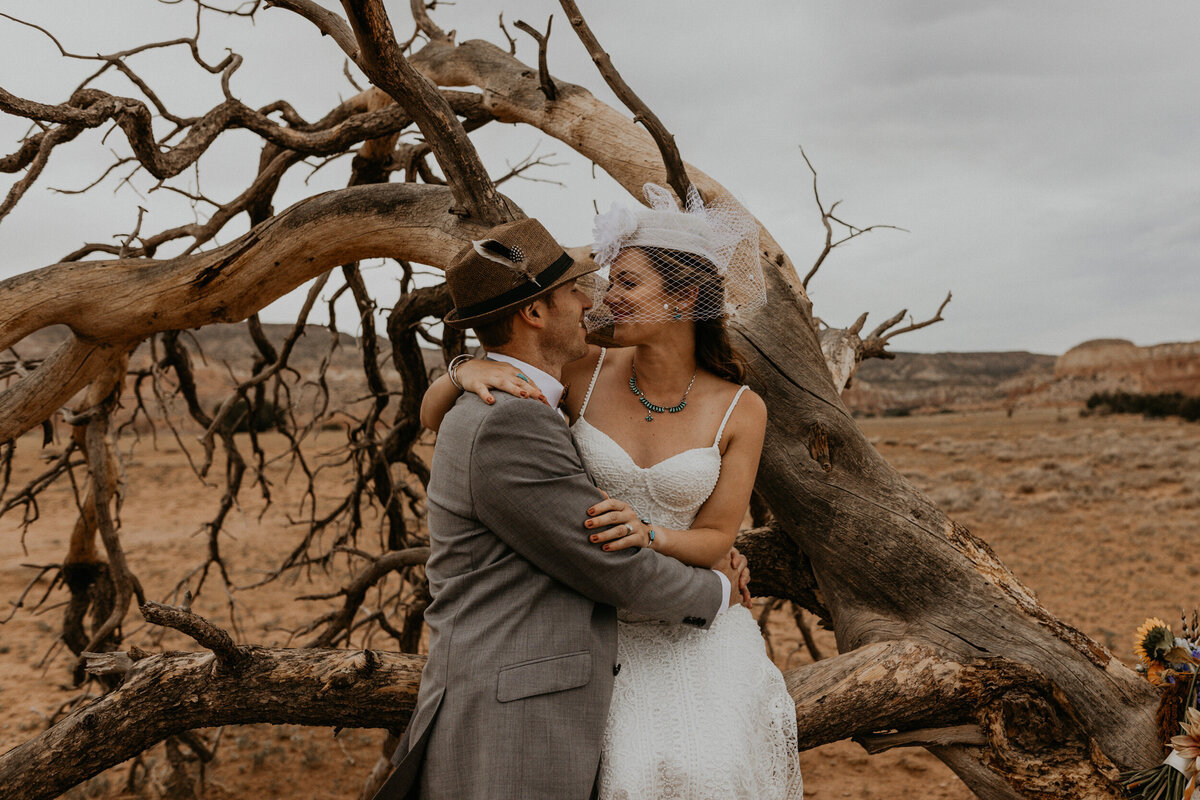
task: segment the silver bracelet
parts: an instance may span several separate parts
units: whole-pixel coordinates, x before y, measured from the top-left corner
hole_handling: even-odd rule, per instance
[[[649,542],[648,546],[652,548],[654,543],[656,534],[655,530],[651,527],[652,523],[648,518],[643,518],[639,521],[648,528],[648,532]]]
[[[447,370],[450,381],[459,391],[465,391],[464,386],[457,380],[457,369],[463,363],[472,359],[471,354],[460,354],[452,359],[448,366]]]

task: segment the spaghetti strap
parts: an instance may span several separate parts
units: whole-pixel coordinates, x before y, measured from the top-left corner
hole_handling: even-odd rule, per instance
[[[739,388],[725,414],[720,426],[712,447],[718,446],[727,423],[741,395],[749,386],[744,385]]]
[[[586,393],[579,412],[579,418],[583,417],[588,404],[606,354],[607,348],[601,348],[599,357]]]

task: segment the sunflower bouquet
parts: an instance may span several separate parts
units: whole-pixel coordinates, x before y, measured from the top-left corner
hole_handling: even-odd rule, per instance
[[[1155,618],[1147,619],[1135,633],[1135,652],[1140,661],[1138,669],[1161,693],[1158,719],[1160,732],[1172,749],[1163,763],[1154,767],[1122,774],[1122,782],[1128,797],[1149,800],[1190,800],[1196,789],[1200,758],[1200,707],[1197,703],[1197,671],[1200,666],[1200,612],[1194,611],[1190,623],[1185,617],[1181,618],[1181,633],[1178,637],[1165,621]]]

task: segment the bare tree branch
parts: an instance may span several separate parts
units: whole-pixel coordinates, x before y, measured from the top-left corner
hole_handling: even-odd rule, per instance
[[[364,602],[367,592],[390,573],[408,567],[424,564],[429,555],[429,547],[416,547],[404,550],[387,552],[376,558],[336,594],[346,597],[342,608],[323,617],[313,625],[325,625],[320,634],[306,643],[304,647],[329,647],[350,625]]]
[[[517,46],[516,41],[508,32],[503,19],[503,12],[499,12],[499,27],[509,44],[509,55],[515,55]]]
[[[802,284],[806,289],[810,281],[820,268],[830,253],[837,247],[861,235],[877,229],[890,229],[908,232],[903,228],[892,225],[875,225],[859,228],[838,218],[834,213],[841,201],[836,201],[827,210],[821,200],[818,189],[817,171],[801,146],[801,154],[813,177],[813,196],[821,215],[821,221],[825,229],[825,239],[824,244],[813,265],[803,278]],[[846,235],[835,241],[832,223],[836,223],[848,230]]]
[[[350,60],[358,64],[359,60],[359,47],[352,30],[344,18],[322,6],[313,0],[265,0],[265,4],[268,8],[275,7],[286,9],[303,17],[313,23],[323,35],[329,35]]]
[[[672,135],[650,109],[625,82],[612,64],[610,56],[605,52],[583,17],[574,0],[559,0],[577,34],[594,61],[606,82],[618,97],[634,115],[634,121],[642,123],[650,133],[659,148],[666,169],[668,181],[680,199],[681,204],[687,203],[687,189],[692,185]]]
[[[141,614],[149,623],[175,629],[187,635],[203,647],[211,650],[223,668],[233,672],[239,671],[252,657],[250,648],[236,645],[229,634],[209,621],[185,608],[172,607],[147,601],[140,605]]]
[[[81,650],[95,652],[111,649],[121,640],[119,631],[133,595],[143,602],[144,596],[140,584],[129,568],[118,532],[118,524],[113,512],[113,501],[118,495],[118,469],[114,462],[116,451],[109,437],[110,419],[122,391],[129,355],[125,352],[107,364],[84,397],[85,409],[68,420],[85,428],[82,438],[88,463],[89,491],[80,512],[81,519],[72,536],[71,550],[64,564],[64,573],[70,575],[69,569],[79,563],[80,540],[84,540],[84,551],[92,549],[88,543],[98,532],[108,559],[103,575],[111,584],[111,596],[84,591],[92,587],[72,587],[73,600],[78,601],[64,619],[64,628],[82,638],[79,620],[90,599],[94,617],[99,621]],[[83,675],[77,670],[77,682]],[[94,602],[102,597],[103,603]]]
[[[18,151],[1,162],[8,172],[33,163],[24,180],[10,191],[9,209],[37,177],[54,147],[72,139],[83,129],[99,127],[110,120],[116,121],[125,134],[139,164],[156,178],[163,179],[177,175],[197,160],[224,130],[244,127],[282,148],[309,155],[326,155],[341,152],[349,145],[399,132],[414,120],[402,107],[392,105],[339,118],[337,114],[327,124],[317,123],[304,129],[278,125],[263,112],[253,110],[232,97],[194,121],[180,143],[164,151],[155,141],[150,110],[139,100],[114,96],[96,89],[81,89],[67,103],[51,106],[17,97],[0,88],[0,111],[61,126],[27,140]],[[461,92],[438,98],[448,116],[454,118],[457,111],[476,118],[480,118],[479,97]],[[356,104],[361,101],[353,99],[347,103]]]
[[[862,343],[863,351],[862,359],[877,357],[886,357],[890,354],[884,350],[888,341],[895,336],[914,331],[944,320],[941,314],[952,298],[952,293],[948,292],[946,297],[939,306],[933,316],[921,322],[914,322],[908,326],[887,332],[891,328],[900,322],[906,314],[908,310],[903,310],[874,329]]]
[[[0,443],[38,424],[96,375],[113,353],[157,331],[191,328],[217,321],[238,321],[330,267],[366,258],[397,255],[423,263],[441,265],[471,237],[478,238],[487,228],[445,213],[451,193],[442,187],[413,184],[380,184],[331,192],[302,201],[222,248],[161,262],[138,260],[62,263],[0,281],[0,349],[10,346],[29,333],[58,322],[69,326],[77,333],[29,375],[0,392]],[[96,315],[91,300],[98,296],[108,297],[118,314]],[[153,298],[152,302],[136,302],[134,298]]]
[[[381,0],[342,0],[361,50],[360,65],[375,84],[386,91],[410,113],[435,154],[454,194],[458,211],[489,227],[513,218],[515,211],[503,202],[457,117],[434,85],[410,65],[401,52]]]
[[[162,654],[134,660],[120,688],[73,712],[45,732],[0,756],[0,782],[11,795],[29,800],[50,800],[91,776],[141,753],[166,737],[198,728],[256,722],[402,730],[412,712],[424,657],[386,652],[309,649],[271,649],[249,648],[247,661],[240,671],[214,670],[215,656],[209,652]]]
[[[548,68],[547,55],[548,42],[551,30],[553,15],[549,15],[546,31],[544,35],[522,20],[516,21],[515,26],[529,35],[534,39],[538,46],[539,82],[548,102],[554,102],[557,98],[557,91]]]
[[[411,13],[419,31],[431,40],[452,41],[451,37],[435,24],[429,15],[425,0],[410,0]]]

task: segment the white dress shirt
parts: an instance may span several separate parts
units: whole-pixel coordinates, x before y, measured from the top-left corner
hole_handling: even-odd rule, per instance
[[[548,403],[565,417],[565,413],[558,407],[564,388],[562,383],[551,375],[516,358],[504,354],[487,352],[485,356],[489,359],[509,364],[518,368],[530,379],[545,396]],[[718,615],[726,611],[730,606],[730,596],[732,588],[729,578],[722,572],[715,570],[711,570],[720,578],[722,589],[722,601]]]
[[[544,395],[550,406],[557,409],[564,389],[563,384],[549,374],[520,360],[504,354],[487,352],[486,356],[488,359],[507,363],[520,369]]]

